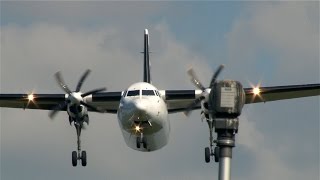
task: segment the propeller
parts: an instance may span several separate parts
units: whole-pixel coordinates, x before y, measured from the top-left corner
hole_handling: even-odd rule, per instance
[[[89,74],[90,74],[91,70],[87,69],[85,72],[81,77],[76,87],[76,91],[72,92],[66,84],[63,79],[63,78],[60,71],[55,74],[55,78],[58,84],[61,88],[62,90],[68,94],[68,98],[64,101],[54,106],[49,114],[49,116],[52,120],[55,117],[58,112],[66,108],[71,102],[72,104],[72,100],[79,105],[81,105],[80,104],[97,112],[105,112],[83,101],[83,99],[87,96],[95,94],[106,90],[106,88],[100,88],[89,91],[85,93],[80,94],[80,96],[77,94],[81,92],[80,91],[84,81],[85,81]],[[77,108],[75,108],[77,114],[79,113]]]
[[[213,75],[211,79],[209,87],[207,88],[204,87],[201,82],[196,75],[193,69],[191,67],[187,72],[191,78],[192,83],[198,88],[202,90],[202,95],[193,101],[185,110],[184,114],[187,116],[189,116],[191,112],[201,101],[205,99],[205,98],[208,94],[208,92],[206,91],[208,88],[212,89],[212,88],[216,82],[217,78],[220,74],[224,68],[224,66],[223,64],[219,66]]]

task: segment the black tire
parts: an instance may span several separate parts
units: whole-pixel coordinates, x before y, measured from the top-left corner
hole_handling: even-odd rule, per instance
[[[209,147],[206,147],[205,150],[205,162],[208,163],[210,162],[210,151]]]
[[[78,161],[77,153],[78,152],[74,151],[72,153],[72,164],[74,167],[77,166],[77,159]]]
[[[147,149],[147,145],[146,138],[144,136],[142,139],[143,148],[146,149]]]
[[[219,162],[219,160],[220,148],[219,147],[215,147],[214,152],[214,156],[215,162]]]
[[[138,137],[136,139],[136,146],[139,150],[141,146],[141,139],[142,138]]]
[[[86,166],[87,164],[87,155],[86,151],[82,151],[81,154],[81,160],[82,166]]]

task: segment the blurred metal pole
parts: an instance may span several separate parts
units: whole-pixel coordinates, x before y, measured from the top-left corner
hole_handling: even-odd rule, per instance
[[[231,178],[231,157],[221,157],[219,160],[219,180],[230,180]]]
[[[215,140],[215,142],[218,148],[218,151],[215,151],[215,156],[217,156],[219,161],[219,180],[231,180],[231,166],[232,152],[232,148],[235,147],[235,136],[238,131],[239,123],[238,118],[234,118],[236,119],[215,119],[215,131],[217,134],[217,140]]]

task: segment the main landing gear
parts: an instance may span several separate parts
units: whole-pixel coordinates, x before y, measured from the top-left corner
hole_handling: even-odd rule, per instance
[[[87,155],[86,151],[81,151],[81,144],[80,137],[81,133],[82,125],[78,124],[80,123],[75,122],[74,124],[77,132],[77,141],[78,151],[73,151],[72,154],[72,164],[74,167],[78,165],[77,164],[78,160],[81,161],[81,165],[84,166],[88,165],[87,164]]]
[[[210,143],[210,147],[206,147],[205,150],[205,162],[208,163],[210,162],[212,156],[213,157],[214,157],[215,162],[219,162],[219,150],[220,150],[218,146],[217,146],[213,149],[214,144],[215,142],[213,138],[213,133],[214,121],[210,119],[207,119],[207,121],[209,128],[209,132],[210,136],[209,139]]]
[[[219,147],[215,147],[213,151],[211,146],[210,148],[208,147],[206,147],[205,150],[205,162],[208,163],[210,162],[211,158],[211,156],[214,157],[215,162],[219,162],[219,153],[220,149]]]
[[[81,151],[81,154],[78,150],[78,152],[74,151],[72,153],[72,164],[74,167],[78,165],[77,164],[78,160],[82,160],[81,161],[82,166],[86,166],[87,164],[87,158],[86,151]]]

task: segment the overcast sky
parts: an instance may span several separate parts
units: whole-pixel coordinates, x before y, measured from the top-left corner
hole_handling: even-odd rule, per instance
[[[106,87],[111,91],[121,91],[133,83],[142,80],[142,69],[143,29],[149,28],[153,84],[160,89],[195,89],[186,73],[187,69],[192,66],[204,84],[208,84],[211,76],[218,65],[225,63],[226,67],[219,79],[237,79],[246,87],[260,82],[264,86],[268,86],[319,83],[319,2],[114,2],[1,2],[0,35],[1,46],[0,93],[62,93],[52,75],[58,71],[62,72],[68,85],[74,88],[80,76],[88,67],[93,71],[83,86],[84,91],[99,87]],[[160,150],[149,153],[135,151],[126,146],[119,128],[116,115],[90,113],[90,125],[82,135],[82,148],[88,152],[88,166],[84,168],[80,166],[75,168],[71,164],[71,152],[76,149],[76,136],[75,129],[69,125],[66,112],[60,113],[52,122],[48,117],[48,111],[5,109],[1,109],[0,134],[0,179],[5,180],[28,179],[26,180],[87,179],[103,180],[108,179],[156,180],[173,179],[186,180],[218,178],[218,164],[204,162],[204,147],[208,146],[208,129],[206,123],[201,123],[198,110],[188,118],[181,114],[170,115],[171,131],[169,144]],[[232,163],[232,177],[239,180],[310,179],[319,179],[319,97],[304,98],[250,105],[246,105],[240,118],[240,129],[236,139]]]

